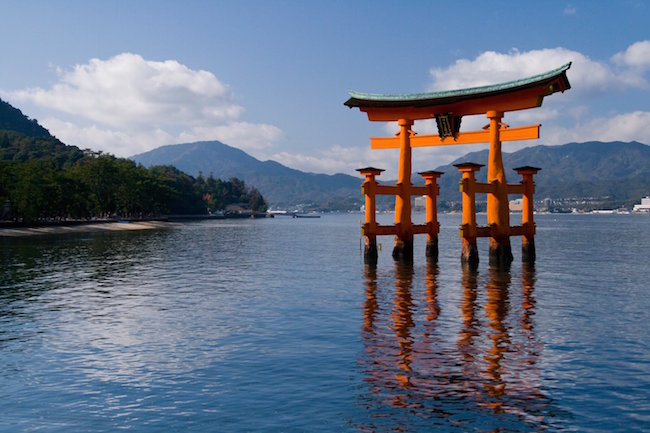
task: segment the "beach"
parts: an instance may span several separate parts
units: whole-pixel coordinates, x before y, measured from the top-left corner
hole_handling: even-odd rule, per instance
[[[0,228],[0,237],[16,237],[46,235],[74,233],[95,232],[107,232],[137,230],[145,230],[169,227],[177,223],[162,221],[112,222],[97,222],[85,224],[24,227],[4,227]]]

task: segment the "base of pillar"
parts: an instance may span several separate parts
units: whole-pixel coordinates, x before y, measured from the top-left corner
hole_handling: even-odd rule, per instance
[[[365,238],[364,255],[364,262],[372,264],[377,262],[378,256],[378,252],[376,239],[370,239],[367,237]]]
[[[430,239],[427,240],[426,249],[426,257],[431,260],[437,261],[438,259],[439,252],[438,245],[438,237]]]
[[[413,260],[413,239],[407,240],[396,238],[392,255],[394,260],[401,261],[409,261],[409,262]]]
[[[513,257],[511,248],[510,239],[508,236],[501,238],[490,238],[489,249],[489,257],[490,263],[501,264],[510,263],[513,261]]]
[[[461,262],[469,264],[479,264],[479,256],[476,241],[476,239],[471,239],[463,238],[462,241]]]
[[[534,262],[536,258],[535,243],[533,237],[522,237],[522,261],[529,262]]]

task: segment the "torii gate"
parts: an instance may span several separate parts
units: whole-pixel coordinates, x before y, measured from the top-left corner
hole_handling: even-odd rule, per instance
[[[462,173],[461,188],[463,195],[463,224],[460,231],[463,240],[462,261],[477,262],[476,237],[490,236],[490,259],[501,261],[512,261],[512,255],[509,235],[521,235],[524,257],[534,258],[533,184],[532,177],[539,169],[534,167],[522,167],[516,170],[524,177],[521,184],[507,185],[502,161],[501,146],[502,141],[538,139],[540,124],[512,128],[501,122],[505,112],[540,107],[544,97],[571,88],[566,73],[572,63],[568,63],[559,68],[527,78],[494,85],[439,92],[399,95],[373,94],[350,91],[350,97],[344,104],[351,108],[356,107],[366,113],[370,121],[396,121],[400,129],[395,137],[371,138],[371,149],[400,149],[397,183],[393,186],[378,185],[374,178],[384,170],[369,167],[359,170],[365,178],[362,189],[366,197],[366,220],[362,231],[366,241],[365,257],[371,259],[377,258],[376,235],[395,235],[394,259],[413,259],[413,234],[427,233],[427,257],[437,258],[439,225],[436,218],[437,178],[443,173],[435,172],[422,172],[427,184],[424,188],[411,185],[411,151],[413,147],[484,143],[490,143],[487,180],[485,184],[475,182],[474,173],[482,166],[470,163],[457,166]],[[381,226],[375,223],[375,194],[395,194],[395,225]],[[426,225],[414,225],[411,220],[411,195],[427,195]],[[510,227],[508,193],[523,195],[524,208],[521,226]],[[462,116],[485,114],[490,123],[480,131],[459,132]],[[488,227],[476,227],[475,196],[476,192],[488,194],[487,201]],[[417,135],[411,128],[416,120],[436,118],[438,135]]]

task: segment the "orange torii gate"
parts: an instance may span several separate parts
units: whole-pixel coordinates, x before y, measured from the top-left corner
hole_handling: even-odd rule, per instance
[[[375,260],[377,256],[376,235],[395,235],[394,259],[413,259],[413,234],[427,233],[427,257],[437,258],[438,252],[437,238],[439,230],[436,214],[437,179],[442,173],[432,171],[420,173],[427,180],[424,187],[413,186],[411,182],[411,151],[413,147],[482,143],[490,143],[487,179],[487,184],[476,183],[473,173],[482,167],[477,164],[462,164],[457,167],[463,174],[461,189],[463,193],[463,224],[460,231],[463,240],[462,261],[477,262],[476,237],[490,237],[490,258],[500,261],[512,261],[512,255],[509,236],[521,234],[523,257],[534,258],[534,229],[532,199],[534,188],[532,177],[539,169],[534,167],[522,167],[516,170],[524,177],[521,184],[508,186],[502,162],[501,143],[505,141],[539,139],[539,124],[520,127],[510,127],[501,121],[505,112],[540,107],[544,97],[571,88],[566,73],[572,63],[568,63],[559,68],[528,78],[494,85],[439,92],[401,95],[372,94],[349,91],[350,97],[344,104],[351,108],[356,107],[366,113],[370,121],[396,121],[400,129],[395,137],[371,138],[371,149],[399,149],[398,179],[394,186],[378,185],[375,179],[383,170],[370,167],[359,170],[365,178],[362,189],[366,199],[366,219],[362,230],[366,241],[365,258]],[[379,226],[375,220],[375,194],[396,195],[395,224],[391,226]],[[508,194],[523,194],[524,209],[521,226],[510,227]],[[427,196],[426,225],[414,225],[411,220],[411,195]],[[462,116],[485,114],[490,123],[480,131],[460,132]],[[488,227],[477,227],[475,213],[475,193],[487,193]],[[418,135],[411,129],[415,121],[436,118],[438,134]]]

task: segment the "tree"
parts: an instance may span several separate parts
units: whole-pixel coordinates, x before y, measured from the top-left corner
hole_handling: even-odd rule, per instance
[[[250,209],[256,212],[267,212],[267,204],[259,191],[253,187],[249,194],[249,198],[248,202]]]

